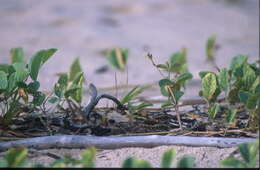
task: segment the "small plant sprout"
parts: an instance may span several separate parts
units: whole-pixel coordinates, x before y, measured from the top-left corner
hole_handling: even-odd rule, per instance
[[[151,61],[153,65],[157,68],[160,73],[164,78],[159,81],[160,90],[162,95],[168,97],[168,99],[164,104],[163,102],[162,107],[164,107],[172,105],[174,108],[177,115],[178,120],[180,129],[182,129],[181,121],[179,111],[178,103],[180,99],[184,94],[183,89],[184,89],[187,82],[188,81],[192,79],[192,74],[188,72],[187,65],[186,53],[186,48],[182,48],[181,50],[173,54],[165,64],[155,64],[154,59],[153,61],[153,56],[150,54],[147,55],[148,57]],[[164,75],[162,71],[167,72],[167,76]],[[173,74],[173,78],[172,76],[171,74]]]
[[[146,86],[142,87],[137,86],[135,87],[124,96],[122,97],[121,102],[122,104],[126,104],[127,102],[127,107],[130,111],[130,113],[135,113],[144,108],[149,106],[153,106],[153,104],[149,103],[141,103],[137,105],[133,105],[131,101],[141,93],[147,88],[151,87],[150,86]]]
[[[124,48],[114,48],[106,52],[107,54],[107,59],[110,65],[117,70],[121,71],[122,72],[129,69],[127,69],[127,62],[129,53],[128,49]],[[115,71],[115,79],[116,95],[115,94],[116,98],[118,96],[117,85],[117,75]],[[127,84],[128,82],[128,71],[127,72]]]
[[[120,71],[123,71],[128,70],[127,68],[128,50],[129,49],[123,48],[115,48],[106,52],[107,56],[108,55],[107,59],[108,59],[110,65],[114,68]],[[150,106],[152,106],[152,104],[144,103],[142,103],[136,106],[132,105],[131,99],[132,100],[138,95],[143,92],[144,89],[149,88],[149,86],[142,87],[136,86],[124,96],[122,97],[121,102],[122,104],[126,104],[126,102],[131,113],[136,112],[137,112],[145,107]],[[128,71],[127,73],[127,85],[128,83]],[[115,76],[115,82],[117,82],[116,80],[116,73]],[[117,91],[117,83],[116,84],[116,89]],[[117,92],[116,91],[116,96],[117,96]]]
[[[80,107],[82,101],[83,91],[83,82],[85,81],[84,74],[80,65],[80,62],[78,56],[73,62],[68,73],[63,73],[59,74],[59,78],[57,83],[55,83],[54,92],[55,96],[51,97],[48,101],[53,104],[62,102],[65,100],[68,104],[72,112],[76,109]]]

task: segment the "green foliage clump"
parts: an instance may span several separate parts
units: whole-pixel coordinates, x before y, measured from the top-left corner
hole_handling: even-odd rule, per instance
[[[84,77],[84,73],[81,68],[79,58],[76,58],[70,67],[70,71],[67,73],[63,73],[59,74],[59,78],[57,83],[55,84],[54,91],[55,96],[49,99],[49,102],[54,103],[62,101],[65,99],[72,99],[76,101],[79,105],[82,101],[83,89],[83,83],[85,79]]]
[[[165,64],[155,64],[152,54],[148,54],[149,59],[151,60],[153,64],[158,70],[164,78],[159,81],[160,90],[162,95],[168,97],[168,101],[162,104],[162,107],[172,105],[176,106],[181,97],[184,95],[184,91],[181,89],[184,89],[187,82],[193,78],[192,74],[188,72],[187,65],[187,60],[186,58],[187,52],[186,48],[182,48],[181,50],[173,54]],[[163,75],[162,71],[167,72],[167,76]],[[171,74],[173,74],[173,78],[172,76]]]
[[[14,48],[10,50],[11,56],[11,64],[0,64],[0,81],[1,79],[0,88],[0,100],[2,105],[1,110],[2,115],[0,118],[0,122],[6,125],[10,124],[13,117],[17,116],[21,111],[22,113],[23,108],[33,108],[41,106],[45,102],[46,96],[43,92],[39,91],[40,85],[39,81],[37,80],[40,69],[43,65],[58,49],[53,49],[41,50],[37,52],[32,56],[28,62],[26,61],[24,52],[22,48]]]
[[[229,68],[225,68],[219,69],[218,73],[211,72],[207,71],[203,71],[199,73],[202,80],[202,90],[198,93],[208,102],[209,110],[209,114],[210,118],[214,119],[216,114],[220,110],[217,101],[217,97],[223,92],[225,96],[225,101],[229,103],[229,108],[227,111],[227,116],[226,121],[229,123],[234,121],[237,111],[235,108],[232,108],[232,105],[239,103],[244,105],[246,109],[250,114],[252,120],[259,119],[259,115],[260,97],[260,70],[258,65],[257,67],[257,61],[251,64],[247,62],[248,58],[247,56],[240,55],[234,57],[231,62]]]

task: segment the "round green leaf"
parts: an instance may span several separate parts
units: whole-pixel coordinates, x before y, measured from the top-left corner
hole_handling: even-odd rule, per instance
[[[127,159],[123,162],[122,168],[151,168],[151,166],[149,162],[133,157],[131,157]]]
[[[176,154],[176,151],[174,149],[170,149],[166,151],[165,151],[162,158],[161,163],[161,168],[171,168],[172,163],[175,158]]]
[[[30,93],[34,93],[39,89],[40,85],[41,84],[37,81],[33,81],[35,82],[31,82],[28,86],[27,91]]]
[[[159,83],[161,94],[164,96],[168,96],[166,97],[170,96],[170,95],[166,87],[169,86],[170,86],[174,83],[168,79],[163,79],[159,81]]]
[[[40,92],[37,92],[33,94],[33,101],[32,101],[34,105],[39,106],[44,102],[46,95],[44,93]]]
[[[202,85],[203,97],[207,99],[208,101],[212,98],[218,87],[217,86],[217,78],[215,74],[211,73],[207,73],[203,78],[202,81]]]
[[[178,168],[194,168],[196,166],[195,163],[195,158],[190,156],[184,156],[184,158],[183,156],[179,162],[178,160],[177,167]]]
[[[52,97],[47,101],[53,104],[59,101],[59,98],[55,97]]]
[[[239,55],[240,56],[235,56],[232,60],[230,66],[230,70],[234,70],[233,71],[237,68],[241,67],[247,60],[247,56]]]

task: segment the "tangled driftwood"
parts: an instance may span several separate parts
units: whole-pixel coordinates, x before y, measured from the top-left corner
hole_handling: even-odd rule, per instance
[[[96,148],[107,149],[113,149],[125,147],[154,147],[164,145],[178,145],[195,146],[199,146],[222,147],[220,148],[228,147],[232,147],[245,142],[252,142],[256,140],[256,138],[234,138],[202,137],[180,136],[163,136],[159,135],[139,136],[107,136],[103,137],[93,136],[68,135],[67,135],[57,135],[51,136],[38,137],[13,141],[4,142],[0,142],[0,151],[5,151],[10,148],[15,147],[22,147],[38,149],[63,148],[72,148],[76,149],[89,147],[94,145]]]

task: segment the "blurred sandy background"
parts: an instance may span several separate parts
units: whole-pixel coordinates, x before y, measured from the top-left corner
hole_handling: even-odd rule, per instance
[[[43,67],[39,76],[42,90],[50,90],[58,78],[53,75],[58,72],[66,72],[74,59],[79,56],[88,83],[92,81],[98,88],[115,86],[114,75],[115,70],[109,67],[108,71],[99,75],[95,71],[108,63],[105,56],[101,54],[102,50],[114,47],[129,48],[129,84],[142,84],[155,82],[160,80],[160,75],[145,56],[148,51],[156,56],[155,61],[162,64],[168,59],[170,55],[184,47],[188,48],[188,67],[194,77],[194,81],[190,83],[187,95],[196,95],[199,88],[198,72],[204,70],[214,70],[205,63],[205,46],[207,38],[213,34],[217,35],[217,43],[222,46],[217,53],[217,63],[220,67],[227,66],[233,56],[240,54],[249,55],[249,60],[254,62],[259,56],[259,0],[148,0],[134,0],[128,1],[112,0],[102,1],[80,0],[75,1],[69,0],[56,1],[46,0],[39,1],[31,0],[0,0],[0,63],[9,63],[9,50],[14,47],[23,47],[28,58],[38,50],[48,48],[58,48],[57,53]],[[126,83],[126,73],[117,72],[118,85]],[[145,93],[150,96],[159,95],[160,91],[151,89]]]

